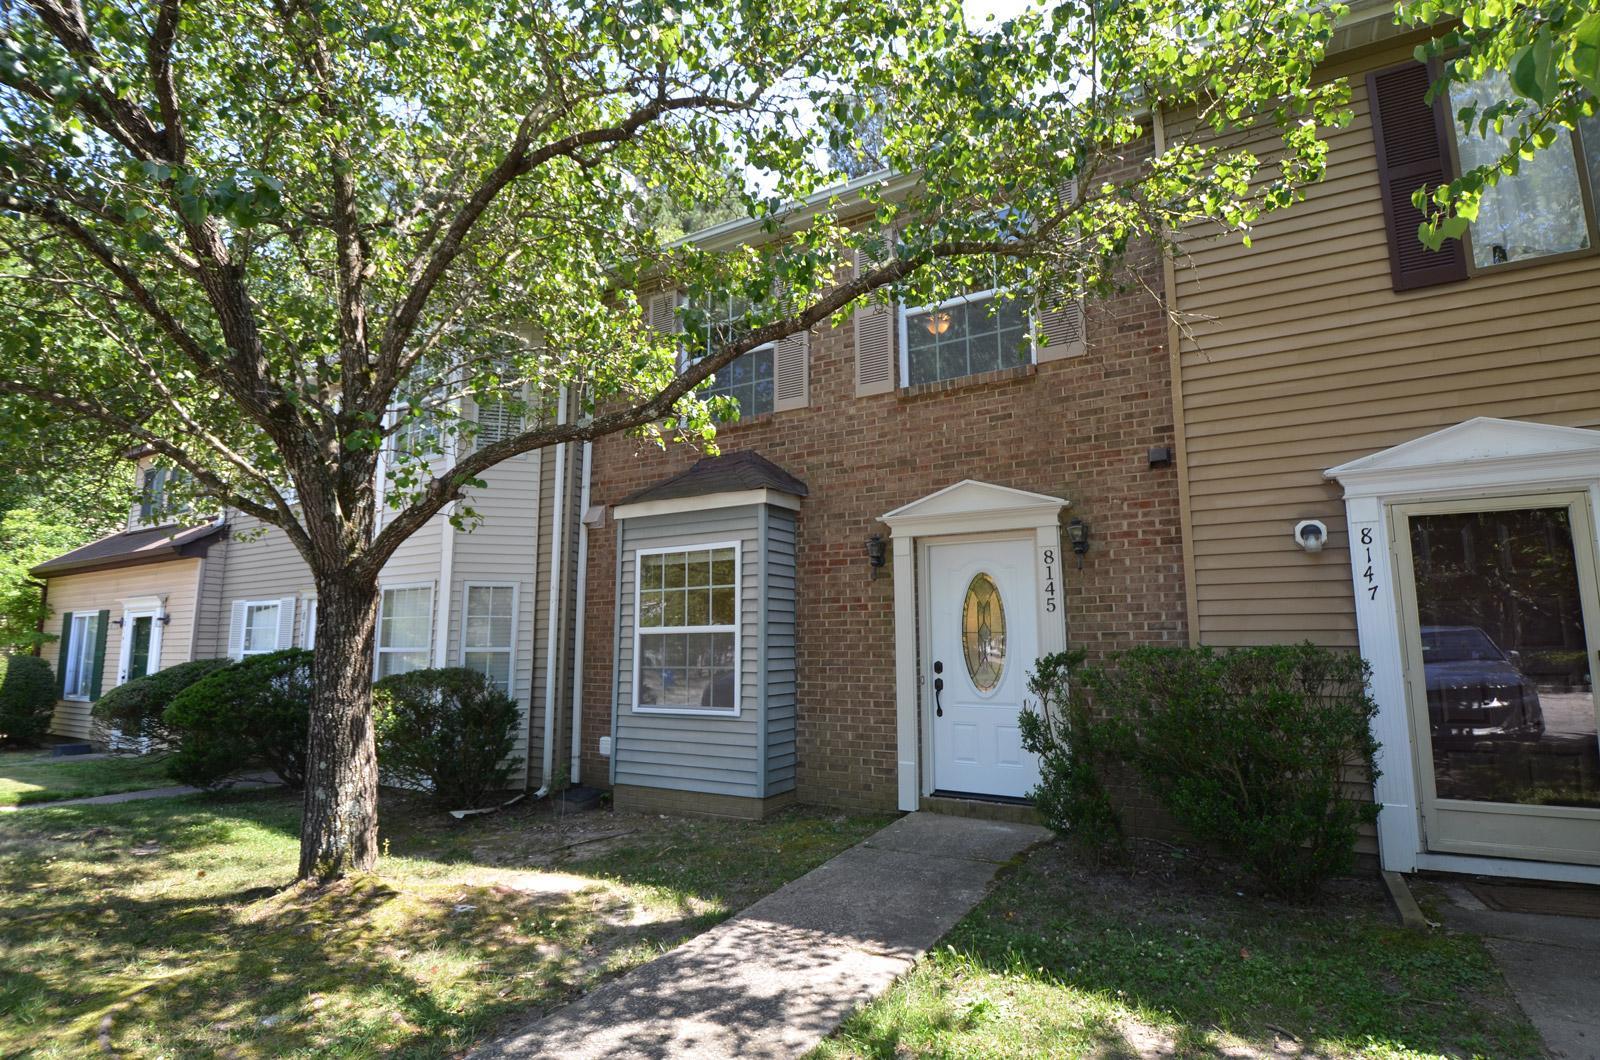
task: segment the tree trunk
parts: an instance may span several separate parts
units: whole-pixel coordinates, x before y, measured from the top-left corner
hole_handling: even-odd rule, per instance
[[[342,573],[318,578],[317,627],[313,660],[314,690],[310,721],[299,871],[300,880],[331,880],[352,872],[371,871],[377,859],[377,773],[371,703],[375,622],[378,590],[374,581]]]

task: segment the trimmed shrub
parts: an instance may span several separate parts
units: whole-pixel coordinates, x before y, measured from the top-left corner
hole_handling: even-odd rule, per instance
[[[1022,746],[1039,758],[1041,781],[1033,793],[1036,809],[1054,829],[1103,861],[1118,860],[1126,851],[1122,825],[1102,779],[1107,751],[1101,729],[1094,725],[1088,702],[1073,677],[1083,666],[1083,652],[1063,652],[1041,657],[1027,683],[1038,703],[1025,705],[1019,718]]]
[[[176,746],[177,736],[165,723],[164,712],[178,694],[205,676],[231,665],[228,659],[200,659],[179,664],[161,671],[132,679],[105,692],[93,707],[93,718],[103,726],[121,731],[122,736],[132,739],[146,738],[169,747]]]
[[[178,693],[164,712],[163,722],[176,738],[177,750],[169,765],[169,773],[180,782],[210,789],[220,787],[246,767],[258,763],[266,766],[291,788],[303,788],[312,690],[312,652],[301,649],[288,649],[250,657],[209,673]]]
[[[0,654],[0,743],[26,743],[36,741],[48,731],[56,699],[55,680],[49,664],[41,658],[30,655],[14,655]]]
[[[375,685],[374,714],[380,772],[398,783],[413,787],[431,787],[436,797],[450,809],[481,808],[495,793],[506,790],[522,759],[511,757],[520,714],[515,701],[497,689],[485,675],[465,667],[417,670],[387,677]]]
[[[1367,691],[1369,668],[1358,655],[1305,644],[1216,651],[1205,648],[1136,648],[1078,672],[1065,728],[1033,727],[1046,773],[1040,806],[1056,830],[1094,832],[1107,808],[1100,770],[1106,761],[1130,765],[1186,834],[1236,858],[1275,896],[1301,901],[1313,898],[1327,878],[1353,870],[1358,829],[1378,815],[1364,785],[1378,774],[1370,725],[1377,708]],[[1060,746],[1070,738],[1080,739],[1080,750]]]
[[[1358,827],[1375,820],[1378,810],[1365,790],[1345,783],[1355,769],[1365,771],[1362,783],[1378,774],[1371,722],[1378,708],[1367,692],[1369,668],[1360,655],[1307,644],[1243,648],[1221,653],[1206,649],[1136,649],[1091,678],[1093,694],[1103,714],[1115,719],[1116,743],[1180,826],[1196,838],[1232,852],[1273,894],[1294,900],[1309,900],[1329,877],[1352,871]]]

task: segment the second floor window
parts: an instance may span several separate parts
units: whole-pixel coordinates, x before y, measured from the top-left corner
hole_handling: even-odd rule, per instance
[[[719,371],[699,389],[705,397],[725,396],[734,399],[743,418],[774,412],[774,344],[765,344],[742,355]],[[730,298],[691,314],[691,318],[702,318],[704,323],[695,326],[686,343],[685,367],[715,352],[737,336],[740,323],[750,307],[743,299]]]
[[[1467,241],[1473,266],[1478,269],[1585,250],[1595,246],[1596,226],[1594,200],[1600,196],[1600,114],[1580,121],[1577,135],[1559,128],[1555,143],[1522,161],[1519,171],[1484,190],[1477,218],[1471,223]],[[1498,134],[1492,126],[1480,134],[1475,122],[1470,131],[1463,128],[1458,117],[1464,107],[1475,106],[1480,113],[1496,100],[1514,98],[1507,74],[1496,72],[1471,83],[1450,85],[1451,124],[1459,168],[1463,172],[1501,159],[1515,130],[1509,127]]]
[[[1026,364],[1032,360],[1032,347],[1029,335],[1029,314],[1026,301],[1013,298],[998,303],[992,289],[925,306],[903,309],[901,317],[904,386],[953,379]]]

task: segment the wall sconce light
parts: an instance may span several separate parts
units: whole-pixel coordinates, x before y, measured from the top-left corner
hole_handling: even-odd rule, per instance
[[[875,579],[880,569],[885,565],[887,556],[887,544],[882,535],[874,534],[867,538],[865,546],[871,570],[871,578]]]
[[[1083,558],[1089,547],[1089,525],[1080,518],[1074,518],[1069,521],[1066,528],[1072,551],[1077,558],[1077,567],[1081,570],[1083,566]]]
[[[1320,520],[1310,519],[1298,522],[1294,528],[1293,535],[1296,542],[1303,550],[1309,553],[1318,553],[1322,550],[1327,538],[1327,526]]]

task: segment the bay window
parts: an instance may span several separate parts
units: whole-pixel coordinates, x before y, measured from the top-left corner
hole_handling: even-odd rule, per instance
[[[642,550],[636,554],[637,585],[636,594],[635,709],[639,711],[708,714],[737,714],[739,710],[737,545],[729,544],[689,550]]]

